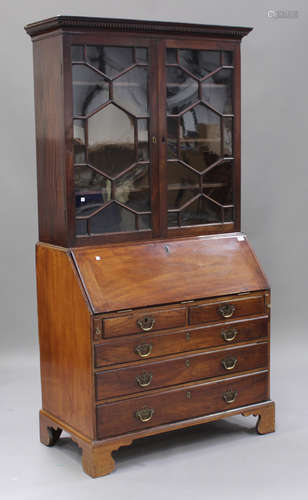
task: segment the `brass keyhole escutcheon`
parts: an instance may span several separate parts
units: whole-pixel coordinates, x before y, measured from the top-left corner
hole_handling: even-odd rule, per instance
[[[190,340],[191,336],[190,332],[187,332],[186,335],[186,340]]]
[[[186,397],[187,399],[191,399],[191,391],[187,391],[186,393]]]
[[[185,365],[188,369],[190,366],[190,360],[186,360],[185,363]]]

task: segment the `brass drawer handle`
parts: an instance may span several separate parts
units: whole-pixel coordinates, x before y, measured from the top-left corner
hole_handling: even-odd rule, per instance
[[[237,359],[235,358],[230,358],[223,359],[221,363],[226,370],[230,370],[234,369],[237,363]]]
[[[146,406],[136,411],[135,415],[137,419],[138,420],[143,423],[147,422],[151,420],[154,414],[154,409],[149,407],[146,407]]]
[[[234,328],[230,328],[226,330],[222,330],[221,334],[223,338],[226,342],[230,342],[234,340],[238,334],[238,331]]]
[[[144,372],[140,375],[136,376],[136,380],[137,384],[141,387],[145,387],[149,386],[152,380],[152,373],[150,372]]]
[[[230,404],[234,402],[238,394],[238,392],[230,389],[231,390],[227,390],[223,395],[223,399],[224,399],[226,403]]]
[[[235,306],[232,304],[227,303],[225,304],[220,304],[218,308],[219,313],[221,314],[223,318],[228,318],[232,317],[235,311]]]
[[[138,320],[137,321],[138,326],[144,331],[150,331],[154,326],[155,322],[155,318],[151,316],[146,316]]]
[[[135,351],[141,358],[144,358],[149,357],[152,351],[152,344],[141,344],[136,346]]]

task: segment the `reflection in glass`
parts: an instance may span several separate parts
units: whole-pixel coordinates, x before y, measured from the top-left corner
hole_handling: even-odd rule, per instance
[[[207,102],[218,111],[224,114],[232,114],[232,69],[222,69],[216,73],[211,77],[202,83],[202,91],[203,99]]]
[[[73,120],[73,132],[74,144],[85,145],[85,120]]]
[[[138,217],[139,229],[142,230],[150,229],[151,227],[151,215],[139,215]]]
[[[88,215],[96,210],[104,203],[111,199],[111,181],[87,166],[76,166],[74,169],[74,179],[75,195],[76,215],[82,216]]]
[[[224,156],[232,156],[232,150],[233,152],[232,145],[232,127],[233,123],[232,122],[232,118],[223,118],[224,130],[223,136],[224,142]]]
[[[84,65],[74,64],[72,68],[73,80],[73,111],[74,115],[84,116],[89,114],[106,102],[109,98],[109,84],[102,76]]]
[[[97,113],[90,117],[88,121],[88,160],[90,164],[112,177],[118,174],[135,161],[134,132],[134,125],[133,120],[125,113],[112,103]]]
[[[177,158],[178,156],[178,150],[177,146],[178,138],[178,118],[173,118],[167,117],[167,133],[168,137],[167,142],[167,154],[168,158]]]
[[[148,113],[147,82],[147,75],[148,73],[147,68],[141,67],[136,67],[115,80],[113,84],[114,99],[124,108],[134,115],[145,115]]]
[[[124,208],[120,206],[115,203],[113,203],[105,208],[100,212],[91,218],[89,222],[90,226],[90,233],[95,234],[99,234],[111,232],[114,233],[114,232],[133,231],[135,230],[135,215]]]
[[[184,50],[179,50],[179,54],[180,64],[184,67],[191,73],[198,78],[202,78],[216,69],[220,66],[220,51],[202,50],[196,50],[186,49]]]
[[[184,71],[177,67],[166,67],[167,79],[167,114],[177,114],[185,109],[198,99],[198,83],[186,74]]]
[[[135,49],[136,53],[136,63],[141,63],[146,64],[147,62],[148,56],[148,52],[147,48],[137,48]]]
[[[149,159],[149,148],[148,139],[149,141],[148,132],[148,120],[146,119],[138,119],[137,123],[138,131],[138,160],[140,161],[144,160],[145,161]]]
[[[88,234],[87,233],[87,220],[83,220],[83,219],[80,220],[76,219],[76,234],[79,236]]]
[[[207,199],[203,197],[201,197],[195,201],[188,207],[184,209],[181,213],[181,225],[187,226],[192,225],[204,224],[213,223],[217,223],[222,222],[222,211],[221,207]]]
[[[176,213],[168,213],[168,227],[177,227],[178,225],[178,214]]]
[[[93,66],[106,75],[110,78],[113,78],[123,71],[126,68],[133,64],[133,48],[129,47],[103,46],[87,46],[86,51],[87,57],[87,61]]]
[[[208,196],[223,205],[228,205],[233,203],[233,178],[232,163],[223,163],[209,170],[204,176],[204,187],[203,192]]]
[[[172,209],[181,207],[200,192],[199,183],[199,176],[190,170],[189,168],[178,162],[168,162],[167,167],[168,189],[168,208]]]
[[[180,129],[181,155],[181,159],[200,172],[204,171],[207,167],[217,161],[220,155],[221,145],[220,119],[219,115],[203,105],[198,105],[182,115]]]
[[[167,64],[176,64],[177,62],[177,49],[171,48],[167,48],[166,51],[166,60]]]
[[[71,52],[72,62],[77,62],[84,61],[84,47],[80,45],[73,45],[71,48]]]
[[[233,64],[233,52],[231,51],[223,51],[223,65],[226,66],[232,66]]]
[[[148,170],[148,165],[138,165],[130,170],[115,181],[115,200],[139,212],[150,210],[150,188]]]

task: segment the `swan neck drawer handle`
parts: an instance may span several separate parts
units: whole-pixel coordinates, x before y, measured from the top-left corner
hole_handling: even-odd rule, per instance
[[[137,325],[144,331],[151,331],[154,326],[155,322],[155,318],[151,316],[144,316],[144,317],[138,320],[137,321]]]
[[[142,408],[137,410],[135,414],[135,415],[137,419],[138,420],[143,423],[147,422],[151,420],[154,414],[154,409],[149,407],[146,407],[146,406]]]
[[[223,359],[221,363],[226,370],[230,370],[234,369],[237,363],[237,359],[235,358],[225,358],[227,359]]]
[[[228,318],[232,317],[235,311],[235,306],[232,304],[227,303],[225,304],[220,304],[218,308],[219,313],[220,313],[223,318]]]
[[[226,342],[230,342],[234,340],[238,334],[238,331],[234,328],[230,328],[226,330],[222,330],[221,334],[223,338]]]
[[[152,373],[150,372],[144,372],[140,375],[136,376],[136,380],[137,384],[141,387],[145,387],[149,386],[152,380]]]
[[[230,389],[231,390],[227,390],[223,395],[223,399],[224,399],[226,403],[230,404],[234,402],[238,394],[238,392]]]
[[[135,351],[141,358],[145,358],[150,356],[152,351],[152,344],[141,344],[136,346]]]

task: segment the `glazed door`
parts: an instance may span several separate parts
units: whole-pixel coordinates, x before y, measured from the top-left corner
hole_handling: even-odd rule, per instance
[[[165,87],[164,101],[161,105],[164,110],[166,145],[164,160],[166,192],[165,221],[168,237],[183,234],[201,234],[231,231],[239,228],[239,122],[239,46],[229,43],[208,41],[191,43],[169,40],[166,44],[164,57]]]
[[[151,237],[153,224],[152,217],[153,212],[152,193],[153,172],[152,151],[149,138],[153,131],[152,119],[154,102],[150,76],[153,63],[153,49],[149,40],[126,39],[82,36],[71,41],[71,61],[73,132],[73,171],[75,236],[85,238],[100,235],[110,239],[136,239],[143,237]]]

